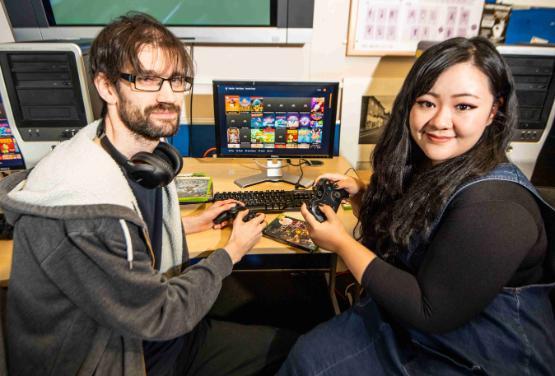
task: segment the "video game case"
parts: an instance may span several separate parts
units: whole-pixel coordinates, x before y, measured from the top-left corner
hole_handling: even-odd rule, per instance
[[[307,223],[304,221],[281,214],[268,224],[262,233],[267,237],[272,239],[312,253],[318,250],[318,246],[312,242],[308,232]]]
[[[189,175],[180,175],[176,176],[175,181],[178,195],[178,199],[181,204],[194,203],[199,203],[211,201],[213,197],[213,183],[211,177],[200,174],[193,174]]]

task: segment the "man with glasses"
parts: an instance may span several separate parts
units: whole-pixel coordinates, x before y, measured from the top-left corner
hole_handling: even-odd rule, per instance
[[[181,168],[181,158],[174,148],[159,140],[177,133],[180,108],[192,83],[192,62],[181,42],[162,25],[148,15],[134,14],[120,18],[102,30],[93,43],[90,55],[94,83],[104,103],[102,118],[84,128],[72,139],[61,144],[31,171],[12,176],[0,183],[0,201],[10,221],[15,224],[13,265],[8,296],[8,348],[10,375],[89,375],[242,375],[275,373],[295,339],[293,335],[273,328],[241,325],[210,320],[205,317],[218,295],[223,279],[231,273],[232,267],[259,239],[265,222],[262,215],[243,223],[244,212],[239,214],[227,245],[193,266],[185,267],[188,255],[184,234],[220,227],[212,223],[214,218],[235,204],[231,201],[218,202],[198,216],[181,218],[173,178]]]

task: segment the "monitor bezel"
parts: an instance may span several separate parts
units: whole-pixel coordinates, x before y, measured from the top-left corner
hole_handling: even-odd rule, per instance
[[[246,158],[285,159],[283,158],[296,159],[317,158],[328,159],[334,157],[334,151],[335,133],[337,121],[337,107],[339,92],[339,82],[335,81],[260,81],[236,80],[215,80],[213,83],[213,105],[215,125],[215,132],[216,154],[218,158]],[[268,152],[269,153],[245,154],[222,154],[220,120],[220,116],[217,110],[219,94],[217,88],[220,85],[227,85],[225,84],[236,85],[249,85],[251,86],[258,85],[262,86],[266,85],[285,86],[333,86],[336,95],[332,96],[332,111],[331,115],[332,121],[328,151],[326,154],[293,154],[281,153],[277,154]],[[274,147],[273,151],[277,150]],[[287,149],[279,149],[282,150],[289,150]]]

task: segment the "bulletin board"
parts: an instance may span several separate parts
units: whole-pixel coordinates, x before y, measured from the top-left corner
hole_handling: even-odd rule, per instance
[[[351,0],[347,50],[347,56],[381,56],[385,55],[414,56],[418,42],[423,40],[430,41],[440,41],[458,36],[469,37],[478,35],[483,8],[484,0]]]

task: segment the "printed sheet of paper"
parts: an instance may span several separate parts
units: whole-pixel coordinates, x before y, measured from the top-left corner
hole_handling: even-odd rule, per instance
[[[417,44],[420,40],[433,41],[440,41],[458,36],[469,37],[478,35],[484,0],[352,0],[352,9],[351,22],[356,22],[351,27],[349,41],[349,49],[348,54],[370,54],[374,51],[376,55],[397,54],[410,54],[415,52]]]

